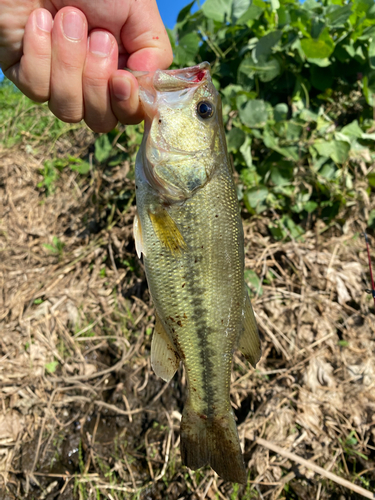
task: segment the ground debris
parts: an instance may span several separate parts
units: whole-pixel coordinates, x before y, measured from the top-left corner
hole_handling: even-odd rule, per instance
[[[130,202],[126,209],[109,211],[98,193],[110,185],[114,194],[128,190],[130,201],[134,187],[128,167],[117,166],[111,176],[99,171],[84,185],[76,174],[62,172],[55,193],[45,198],[39,188],[41,159],[16,150],[1,155],[0,204],[0,245],[2,257],[0,265],[0,498],[113,499],[233,498],[234,487],[218,478],[208,467],[194,473],[181,466],[178,429],[184,401],[184,375],[181,368],[169,385],[156,378],[150,367],[150,346],[154,315],[142,265],[136,257],[132,233],[134,206]],[[255,371],[235,353],[231,395],[249,472],[249,485],[236,490],[239,498],[330,498],[349,497],[345,488],[331,483],[282,456],[255,443],[260,437],[368,489],[375,489],[375,318],[371,297],[367,296],[368,272],[365,248],[359,233],[363,228],[356,213],[345,225],[345,234],[334,228],[320,235],[307,231],[303,241],[271,241],[264,220],[245,220],[246,267],[259,277],[260,287],[248,282],[262,337],[263,356]]]

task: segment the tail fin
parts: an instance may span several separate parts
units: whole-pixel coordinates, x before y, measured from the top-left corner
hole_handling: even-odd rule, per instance
[[[181,454],[183,464],[194,470],[208,464],[214,469],[217,474],[225,480],[238,483],[246,483],[247,476],[244,462],[240,446],[234,415],[231,409],[226,415],[215,417],[208,417],[196,413],[187,403],[184,409],[181,424]]]

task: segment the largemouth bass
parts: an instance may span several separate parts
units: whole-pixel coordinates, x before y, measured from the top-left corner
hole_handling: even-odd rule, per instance
[[[233,412],[230,401],[230,382],[233,351],[237,346],[254,367],[260,357],[260,343],[256,323],[244,281],[244,238],[237,197],[223,127],[220,96],[212,83],[208,63],[203,63],[195,67],[138,75],[141,102],[146,115],[144,136],[136,161],[136,183],[137,215],[134,222],[134,229],[137,253],[143,255],[146,274],[156,313],[156,321],[151,348],[151,361],[155,373],[167,382],[172,378],[182,359],[186,372],[188,394],[181,421],[181,453],[183,464],[194,470],[208,464],[224,479],[234,482],[246,483],[246,472]]]

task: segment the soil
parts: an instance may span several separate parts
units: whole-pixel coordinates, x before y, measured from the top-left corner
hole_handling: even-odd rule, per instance
[[[1,257],[0,332],[0,499],[55,499],[138,498],[142,500],[224,498],[353,499],[361,496],[256,443],[259,436],[371,491],[375,486],[375,316],[372,302],[366,248],[361,234],[367,220],[361,208],[354,209],[343,228],[317,226],[299,241],[273,241],[268,232],[268,217],[252,217],[243,212],[246,246],[246,268],[255,272],[261,284],[248,283],[262,339],[263,355],[255,371],[237,352],[234,356],[231,396],[249,475],[248,485],[237,487],[220,479],[208,466],[195,473],[181,465],[179,450],[179,424],[185,396],[185,380],[182,366],[169,385],[156,377],[150,368],[150,349],[154,315],[142,264],[136,257],[132,233],[134,211],[132,170],[127,162],[113,168],[93,169],[87,178],[66,168],[60,173],[54,192],[48,196],[39,185],[45,153],[32,153],[23,148],[0,150],[0,239]],[[73,154],[90,153],[90,137],[81,135],[70,148]],[[375,237],[369,233],[373,262]],[[57,150],[66,151],[67,144],[58,144]],[[375,207],[373,198],[366,210]]]

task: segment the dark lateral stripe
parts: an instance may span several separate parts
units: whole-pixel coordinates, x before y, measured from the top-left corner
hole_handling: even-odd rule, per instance
[[[204,295],[205,289],[201,286],[202,278],[202,269],[199,263],[199,259],[190,259],[188,267],[190,279],[189,290],[191,298],[190,303],[193,309],[193,313],[192,317],[194,325],[196,338],[198,345],[196,351],[199,357],[196,361],[202,368],[201,373],[202,379],[203,393],[202,397],[206,406],[205,414],[208,418],[213,415],[213,407],[215,395],[214,379],[215,375],[214,364],[213,360],[214,354],[208,345],[208,337],[215,331],[208,325],[207,320],[208,311],[204,302]]]

